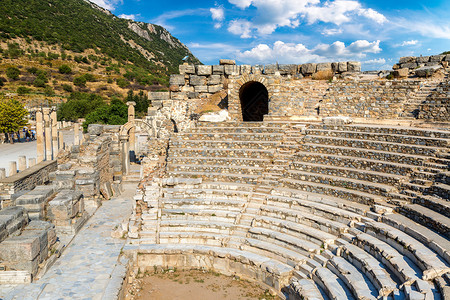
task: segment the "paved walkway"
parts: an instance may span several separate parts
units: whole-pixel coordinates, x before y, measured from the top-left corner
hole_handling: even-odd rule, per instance
[[[33,284],[22,286],[18,286],[3,299],[34,299],[44,300],[67,299],[113,299],[112,296],[120,285],[120,281],[126,268],[118,261],[121,250],[127,240],[123,239],[112,239],[111,234],[112,229],[123,220],[128,218],[132,210],[132,202],[136,187],[136,184],[125,184],[122,195],[105,202],[95,213],[66,249],[58,260],[42,278]]]

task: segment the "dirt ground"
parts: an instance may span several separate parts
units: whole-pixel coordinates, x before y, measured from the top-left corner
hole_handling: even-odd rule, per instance
[[[235,277],[229,277],[218,273],[199,270],[175,270],[160,271],[156,273],[152,273],[139,274],[127,284],[126,288],[125,299],[130,300],[142,300],[146,299],[159,300],[198,300],[247,299],[251,300],[255,299],[276,300],[281,299],[277,296],[273,296],[269,291],[254,283]]]

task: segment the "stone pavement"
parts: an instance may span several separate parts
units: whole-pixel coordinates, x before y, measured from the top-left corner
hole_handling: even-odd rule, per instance
[[[121,281],[126,271],[126,261],[118,259],[126,240],[111,238],[111,230],[130,216],[132,209],[133,197],[135,193],[136,184],[124,184],[122,195],[105,202],[96,212],[76,236],[56,262],[42,278],[33,284],[18,286],[4,296],[0,289],[0,299],[10,300],[15,299],[33,300],[56,299],[115,299],[120,286]]]

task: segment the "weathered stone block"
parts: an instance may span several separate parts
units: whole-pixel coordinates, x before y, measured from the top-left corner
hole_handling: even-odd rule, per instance
[[[303,64],[301,68],[301,73],[304,75],[310,75],[316,72],[316,67],[318,66],[314,63],[306,63],[308,64]]]
[[[427,66],[416,69],[415,72],[416,76],[421,77],[428,77],[432,75],[438,70],[442,68],[442,66],[438,65],[436,66]]]
[[[26,228],[27,231],[31,231],[36,230],[46,231],[47,233],[48,242],[47,242],[49,246],[51,246],[55,243],[57,238],[55,229],[55,225],[49,222],[45,221],[35,220],[36,221],[31,221],[27,227]]]
[[[235,60],[227,59],[220,59],[219,63],[221,64],[219,65],[234,65],[236,64]]]
[[[88,128],[88,132],[90,135],[94,135],[99,136],[103,131],[103,125],[97,124],[89,124]]]
[[[211,75],[208,79],[208,85],[217,85],[222,83],[222,77],[219,75]]]
[[[347,72],[347,62],[339,62],[338,65],[338,72],[342,73],[343,72]]]
[[[444,60],[445,59],[445,55],[434,55],[430,57],[430,62],[440,62]]]
[[[195,86],[195,92],[200,93],[204,92],[208,92],[208,86],[204,85],[197,85],[199,86]]]
[[[195,74],[195,66],[193,65],[184,65],[184,64],[179,66],[179,70],[180,74]]]
[[[317,66],[316,70],[317,72],[322,71],[332,71],[332,68],[331,63],[318,63]]]
[[[402,57],[399,59],[399,63],[401,64],[414,62],[416,61],[416,57],[410,56],[405,56],[407,57]]]
[[[185,85],[185,77],[184,75],[172,74],[170,77],[170,85]]]
[[[195,86],[205,86],[206,84],[206,77],[204,76],[190,75],[189,79],[190,85]]]
[[[223,89],[223,85],[210,85],[212,86],[208,86],[208,92],[210,93],[214,93],[218,92]]]
[[[226,75],[240,75],[240,66],[236,65],[224,65],[224,70]]]
[[[407,77],[409,73],[409,69],[407,68],[402,68],[400,69],[394,70],[393,74],[395,78],[396,77]]]
[[[408,63],[404,63],[400,65],[402,69],[403,68],[413,69],[415,68],[419,65],[416,64],[418,63],[412,62]]]
[[[169,100],[170,98],[170,92],[149,92],[148,97],[150,101],[157,100],[161,101],[162,100]]]
[[[224,66],[220,65],[213,65],[212,68],[212,74],[217,75],[223,75],[224,73]]]
[[[450,54],[448,54],[446,55],[444,60],[446,61],[450,61]]]
[[[241,73],[244,74],[250,74],[252,71],[252,66],[250,65],[241,65]]]
[[[38,255],[40,251],[40,241],[38,236],[24,236],[23,235],[19,236],[9,237],[0,244],[0,261],[9,261],[13,262],[26,261],[31,261],[35,259]]]
[[[263,73],[266,75],[271,75],[276,74],[274,73],[278,71],[278,66],[274,64],[268,64],[270,65],[265,65],[264,68]]]
[[[347,64],[347,71],[350,72],[360,72],[361,70],[361,63],[359,62],[353,61],[349,61]]]
[[[338,62],[332,62],[331,65],[332,70],[334,73],[338,72],[338,68],[339,64]]]
[[[281,75],[295,75],[297,72],[297,65],[293,64],[282,64],[278,66],[278,71],[279,71]]]
[[[429,62],[430,58],[430,56],[420,56],[416,58],[416,63],[421,64],[421,63],[425,63]]]
[[[212,74],[212,69],[211,65],[196,65],[196,74],[200,76],[207,76]]]

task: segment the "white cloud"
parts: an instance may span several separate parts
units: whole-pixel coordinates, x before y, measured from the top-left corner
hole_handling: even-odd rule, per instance
[[[242,38],[250,38],[252,37],[251,33],[251,29],[252,25],[249,21],[243,20],[234,20],[230,22],[228,29],[228,31],[234,34],[238,35]]]
[[[222,27],[222,22],[225,18],[225,14],[223,6],[218,6],[220,7],[210,8],[210,10],[212,19],[217,22],[214,24],[214,28],[216,28],[217,29]]]
[[[139,15],[132,14],[128,15],[124,14],[122,14],[117,17],[130,20],[136,20],[136,19]]]
[[[122,4],[122,0],[90,0],[91,2],[96,4],[101,7],[111,11],[115,10],[115,9],[118,5]]]
[[[153,23],[164,27],[169,30],[173,30],[175,28],[167,23],[169,22],[167,21],[174,19],[186,16],[197,15],[204,15],[205,13],[209,13],[209,10],[208,10],[200,8],[196,9],[190,9],[175,11],[170,11],[163,14],[159,16],[151,21]]]
[[[417,23],[417,17],[413,17],[409,19],[398,18],[394,25],[400,28],[404,31],[418,33],[423,36],[429,38],[447,39],[448,41],[450,38],[450,22],[447,20],[443,20],[439,18],[435,18],[433,19],[421,17],[421,21]]]
[[[362,64],[373,65],[378,65],[382,64],[381,65],[386,63],[386,60],[383,58],[377,58],[379,59],[374,59],[363,61]]]
[[[399,46],[407,46],[416,45],[418,42],[418,40],[412,40],[408,41],[403,41],[403,43]]]
[[[371,42],[364,40],[358,40],[347,46],[341,41],[337,41],[331,44],[320,44],[310,50],[302,44],[285,43],[281,41],[275,42],[272,47],[266,44],[261,44],[249,50],[235,54],[239,60],[246,63],[272,63],[276,62],[283,63],[296,63],[315,62],[334,61],[364,58],[368,53],[377,53],[381,51],[379,45],[380,41]]]
[[[358,13],[358,14],[363,16],[374,21],[379,24],[383,24],[383,23],[387,22],[387,18],[385,16],[378,12],[370,8],[368,9],[360,9]]]
[[[324,22],[339,25],[353,21],[355,17],[361,16],[381,24],[388,20],[382,14],[370,8],[364,9],[358,1],[350,0],[343,0],[327,1],[322,4],[319,0],[227,0],[232,4],[242,9],[246,9],[252,6],[257,9],[255,17],[250,20],[246,19],[241,19],[233,20],[234,24],[241,24],[245,21],[250,23],[249,29],[251,32],[256,31],[262,35],[272,34],[278,27],[288,27],[297,28],[304,19],[309,25],[318,22]],[[250,36],[250,33],[244,36]]]
[[[322,32],[323,35],[328,36],[341,34],[344,31],[340,28],[338,29],[324,29]]]

